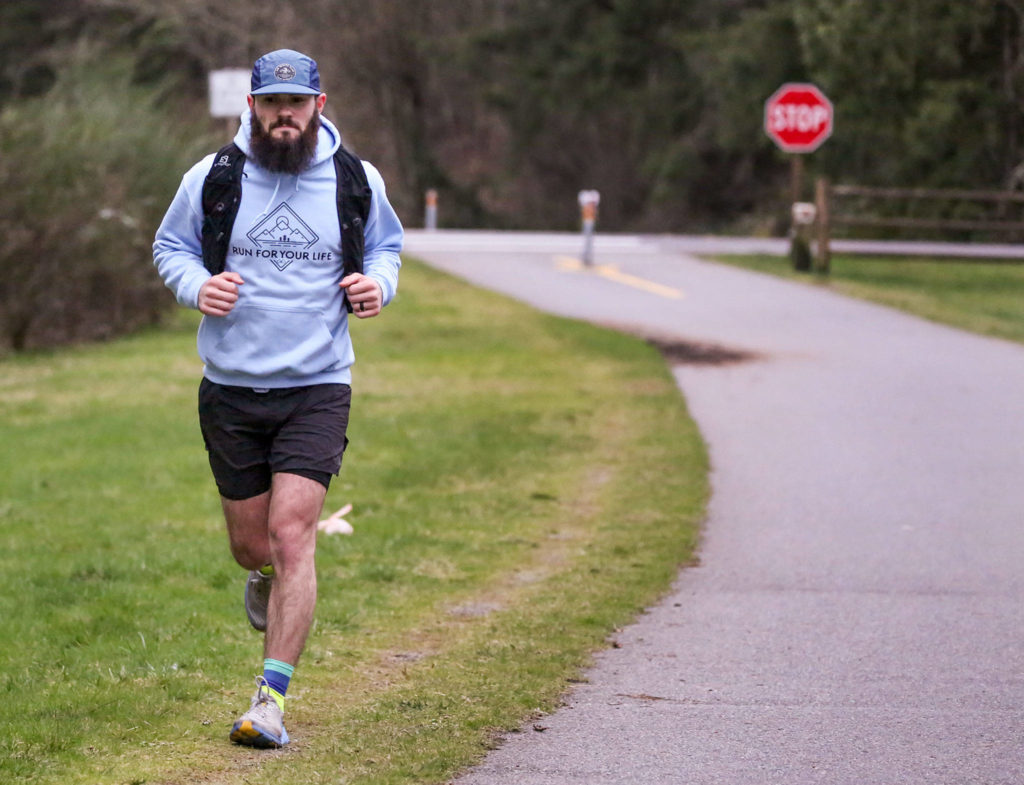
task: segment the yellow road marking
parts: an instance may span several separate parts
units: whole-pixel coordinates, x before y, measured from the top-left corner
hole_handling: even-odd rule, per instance
[[[584,265],[580,259],[574,257],[564,256],[555,256],[554,258],[556,265],[559,269],[570,271],[578,271],[584,269]]]
[[[588,267],[576,258],[562,255],[553,257],[558,269],[569,271],[590,271],[607,279],[664,297],[671,299],[681,299],[685,296],[681,290],[641,278],[621,271],[613,265],[595,265]]]

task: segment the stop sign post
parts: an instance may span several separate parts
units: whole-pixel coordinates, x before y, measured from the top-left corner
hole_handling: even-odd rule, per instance
[[[796,208],[802,197],[803,155],[815,151],[831,136],[833,129],[833,107],[831,102],[815,85],[807,83],[786,83],[773,93],[764,103],[764,130],[782,151],[793,154],[791,158],[791,201]],[[808,269],[810,254],[806,234],[810,226],[794,221],[791,234],[792,241],[791,254],[796,269]],[[819,248],[819,257],[827,258]],[[827,270],[827,261],[822,263],[823,269]]]
[[[786,83],[773,93],[764,103],[764,130],[782,151],[795,154],[792,160],[792,202],[800,201],[802,186],[802,161],[800,154],[814,152],[833,132],[833,107],[831,102],[815,85],[807,83]]]

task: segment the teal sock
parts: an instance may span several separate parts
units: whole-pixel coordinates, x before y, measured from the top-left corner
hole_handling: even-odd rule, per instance
[[[264,668],[263,677],[280,709],[284,710],[284,699],[292,676],[294,672],[294,666],[278,660],[267,658],[264,662]]]

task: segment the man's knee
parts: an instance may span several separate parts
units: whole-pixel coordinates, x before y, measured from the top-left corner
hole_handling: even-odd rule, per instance
[[[266,542],[260,543],[249,541],[240,541],[229,537],[229,545],[232,556],[240,566],[248,570],[254,570],[264,566],[271,561],[270,554]]]
[[[233,557],[239,565],[248,569],[257,569],[268,563],[270,559],[268,536],[268,517],[270,498],[269,492],[243,500],[232,500],[222,497],[222,505],[228,530],[229,546]]]
[[[291,517],[284,519],[272,520],[269,532],[269,542],[272,562],[278,572],[285,572],[300,567],[307,562],[312,563],[315,554],[316,516],[311,517]]]
[[[276,570],[287,570],[313,558],[315,549],[316,527],[323,506],[326,490],[321,483],[299,475],[282,473],[274,476],[271,507],[268,525],[270,548]]]

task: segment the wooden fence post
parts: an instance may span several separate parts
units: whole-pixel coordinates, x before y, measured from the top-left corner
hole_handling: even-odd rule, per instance
[[[815,259],[815,268],[819,273],[828,274],[830,270],[830,184],[827,178],[820,177],[816,181],[815,196],[817,227],[817,245]]]

